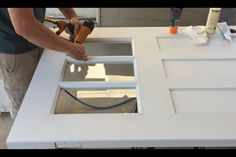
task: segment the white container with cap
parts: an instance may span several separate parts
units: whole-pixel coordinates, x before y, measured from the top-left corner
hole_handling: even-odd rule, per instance
[[[210,8],[207,21],[205,29],[205,32],[209,34],[214,34],[216,29],[216,28],[219,18],[221,12],[221,8]]]

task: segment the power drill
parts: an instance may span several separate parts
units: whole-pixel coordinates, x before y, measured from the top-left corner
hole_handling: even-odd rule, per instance
[[[68,28],[70,36],[70,41],[73,42],[81,43],[82,44],[90,33],[91,34],[92,30],[93,31],[95,24],[92,20],[88,20],[84,21],[84,23],[79,25],[79,28],[75,35],[74,32],[75,26],[72,24],[68,22],[62,20],[56,21],[54,21],[47,19],[44,20],[52,23],[55,24],[56,24],[59,29],[56,33],[58,35],[59,35],[67,28]]]

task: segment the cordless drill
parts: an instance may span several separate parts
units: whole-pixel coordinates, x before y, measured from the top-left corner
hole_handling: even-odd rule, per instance
[[[68,28],[70,36],[70,41],[80,43],[82,44],[90,33],[91,34],[92,30],[93,31],[95,23],[91,20],[87,20],[83,22],[85,23],[79,25],[79,28],[75,34],[74,32],[75,26],[72,24],[68,22],[62,20],[56,21],[54,21],[47,19],[44,20],[52,23],[55,24],[56,24],[59,29],[56,33],[58,35],[59,35],[67,28]]]

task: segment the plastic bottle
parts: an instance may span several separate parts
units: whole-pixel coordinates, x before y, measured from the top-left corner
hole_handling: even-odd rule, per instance
[[[219,18],[221,12],[221,8],[210,8],[208,16],[206,25],[205,30],[206,33],[210,34],[214,34],[216,29],[216,28]]]

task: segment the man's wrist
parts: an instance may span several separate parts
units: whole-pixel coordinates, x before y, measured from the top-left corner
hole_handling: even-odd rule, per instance
[[[73,20],[71,19],[75,18],[79,20],[80,19],[78,15],[76,14],[74,15],[68,18],[70,19],[67,20]]]

